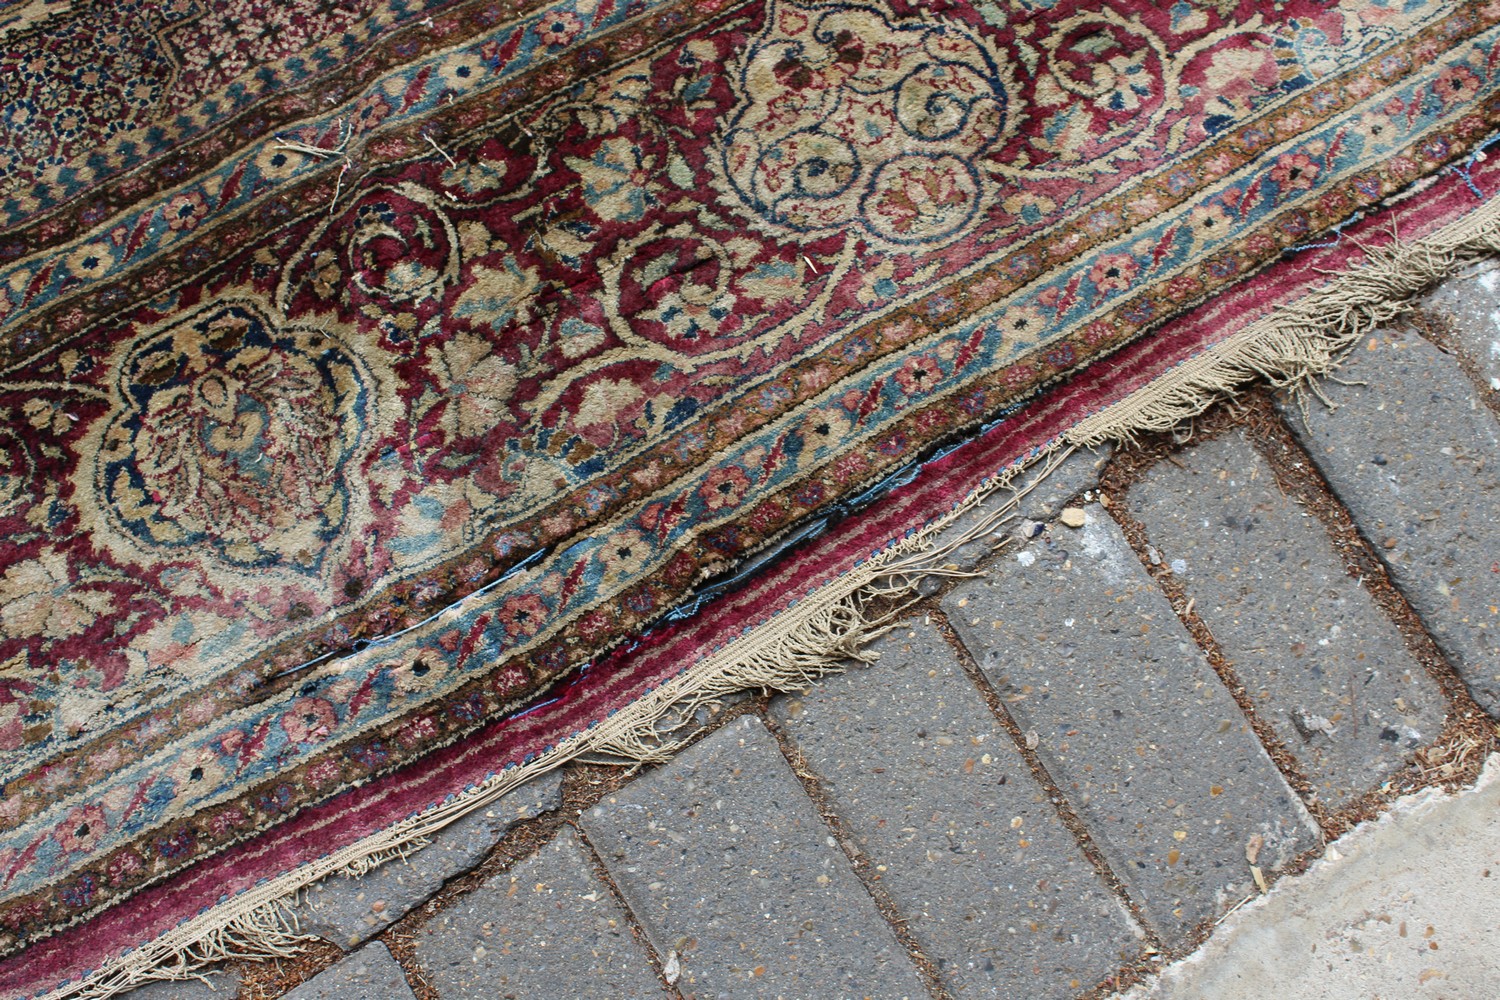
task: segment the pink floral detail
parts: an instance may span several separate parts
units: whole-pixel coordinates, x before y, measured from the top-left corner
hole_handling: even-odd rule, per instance
[[[1139,273],[1139,265],[1133,256],[1122,254],[1110,254],[1099,259],[1094,265],[1090,273],[1091,280],[1101,292],[1122,291],[1129,289]]]
[[[352,113],[350,125],[352,132],[361,133],[375,127],[390,113],[392,107],[381,93],[371,93],[362,98],[356,105]]]
[[[1023,385],[1032,379],[1034,375],[1034,370],[1029,364],[1019,364],[1006,369],[1002,376],[1003,381],[1009,386],[1013,387]]]
[[[1105,341],[1115,336],[1117,332],[1111,324],[1101,320],[1090,324],[1083,332],[1083,338],[1085,342],[1092,345]]]
[[[909,359],[895,375],[895,381],[907,395],[921,395],[926,393],[943,380],[943,373],[936,360],[926,355],[918,355]]]
[[[580,638],[587,642],[591,642],[607,634],[613,628],[613,615],[611,609],[601,607],[581,617],[575,627]]]
[[[338,761],[333,759],[328,759],[316,762],[308,769],[307,776],[309,781],[314,785],[324,785],[336,780],[341,774],[342,770]]]
[[[209,828],[216,837],[221,837],[229,833],[243,828],[246,821],[243,811],[238,808],[231,808],[215,815],[209,820]]]
[[[862,477],[869,468],[869,460],[863,453],[852,452],[843,456],[834,463],[833,470],[835,476],[841,483],[847,483]]]
[[[207,206],[201,193],[197,191],[187,191],[174,196],[169,200],[165,210],[166,219],[170,228],[177,231],[189,231],[195,228],[207,214]]]
[[[545,17],[536,29],[538,37],[543,44],[551,46],[564,46],[573,41],[583,29],[582,21],[571,12],[561,12]]]
[[[432,718],[424,715],[416,717],[410,720],[401,727],[398,738],[402,744],[409,747],[418,745],[435,735],[438,727]]]
[[[699,495],[709,510],[714,511],[738,505],[750,487],[749,478],[743,470],[736,466],[723,466],[711,472],[699,490]]]
[[[1202,291],[1202,283],[1196,276],[1190,273],[1183,273],[1172,278],[1167,287],[1170,296],[1175,300],[1181,302],[1192,298]]]
[[[138,854],[133,851],[123,851],[112,858],[108,864],[106,871],[106,875],[109,881],[115,884],[122,884],[128,881],[136,874],[144,869],[144,863]]]
[[[65,853],[86,852],[93,848],[106,830],[105,816],[102,808],[96,804],[74,808],[56,828],[56,837],[61,848]]]
[[[498,612],[497,619],[511,638],[528,638],[536,634],[541,628],[548,616],[547,608],[539,598],[531,594],[518,594],[508,599]]]
[[[1283,193],[1298,190],[1310,190],[1320,171],[1318,164],[1305,154],[1285,154],[1279,158],[1269,175]]]
[[[303,697],[294,702],[289,710],[281,717],[281,725],[290,740],[295,743],[319,742],[327,738],[337,724],[337,714],[332,704],[325,699],[313,697]]]
[[[758,533],[764,533],[779,522],[786,515],[786,510],[778,501],[768,500],[756,506],[747,519],[747,524],[750,529]]]
[[[1480,81],[1473,71],[1466,66],[1456,64],[1443,71],[1433,85],[1434,91],[1445,106],[1472,102],[1480,89]]]

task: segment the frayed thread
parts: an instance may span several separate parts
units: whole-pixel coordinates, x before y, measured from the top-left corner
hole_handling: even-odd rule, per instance
[[[1077,423],[1063,437],[1076,445],[1093,446],[1112,441],[1133,442],[1141,434],[1171,430],[1252,382],[1259,381],[1288,390],[1305,414],[1309,396],[1332,408],[1318,382],[1331,377],[1349,350],[1366,335],[1413,307],[1413,298],[1475,260],[1500,252],[1500,202],[1498,198],[1429,238],[1411,244],[1394,238],[1387,246],[1360,245],[1368,260],[1355,270],[1335,275],[1330,281],[1152,380],[1149,384]]]

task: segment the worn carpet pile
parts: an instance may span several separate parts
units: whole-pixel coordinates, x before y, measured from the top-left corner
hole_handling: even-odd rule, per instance
[[[314,878],[375,863],[535,773],[585,751],[651,760],[669,752],[652,728],[694,703],[745,687],[795,685],[838,664],[868,632],[866,602],[944,564],[928,543],[932,523],[1001,492],[1007,473],[1061,449],[1167,426],[1254,375],[1286,382],[1321,373],[1361,330],[1466,255],[1500,244],[1482,147],[1500,126],[1500,3],[1480,0],[630,0],[11,0],[0,6],[0,997],[101,995],[226,954],[275,954],[297,943],[280,902]]]

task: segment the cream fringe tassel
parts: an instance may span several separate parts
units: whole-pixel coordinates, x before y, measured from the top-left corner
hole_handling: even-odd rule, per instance
[[[1344,353],[1364,334],[1409,308],[1409,298],[1479,258],[1500,251],[1500,201],[1499,197],[1423,241],[1367,250],[1369,261],[1157,377],[1150,384],[1076,424],[1040,452],[981,485],[957,508],[877,555],[592,728],[561,743],[529,764],[511,768],[427,811],[246,892],[134,950],[81,981],[48,994],[44,1000],[102,1000],[152,980],[197,978],[205,966],[225,959],[286,957],[316,937],[301,932],[293,906],[304,888],[332,874],[358,875],[426,845],[430,836],[461,817],[490,804],[534,778],[577,758],[601,756],[636,766],[666,762],[683,746],[669,735],[692,719],[696,708],[743,690],[799,690],[820,676],[843,670],[849,660],[871,661],[878,655],[863,648],[892,625],[889,617],[873,619],[869,612],[874,599],[910,596],[923,577],[957,574],[947,557],[960,546],[989,534],[1015,512],[1021,498],[1075,449],[1171,429],[1253,380],[1320,394],[1313,379],[1330,376]],[[956,538],[936,539],[954,521],[1002,491],[1010,491],[1002,503]],[[1010,489],[1017,476],[1037,462],[1044,466],[1021,491]]]

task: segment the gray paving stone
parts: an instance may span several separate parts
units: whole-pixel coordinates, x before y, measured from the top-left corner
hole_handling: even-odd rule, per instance
[[[1304,419],[1293,407],[1289,423],[1386,565],[1392,577],[1482,706],[1500,715],[1500,421],[1477,400],[1474,386],[1448,357],[1414,334],[1380,330],[1352,352],[1339,378],[1368,383],[1362,386],[1328,383],[1323,389],[1339,408],[1334,412],[1314,403]]]
[[[1244,852],[1253,835],[1264,837],[1260,867],[1272,871],[1318,839],[1311,821],[1252,733],[1242,714],[1104,510],[1091,504],[1082,529],[1053,528],[984,579],[967,581],[943,599],[949,618],[1000,692],[1041,759],[1088,826],[1113,870],[1122,878],[1164,940],[1175,945],[1253,885]]]
[[[621,1000],[667,995],[650,964],[645,946],[634,938],[624,913],[609,890],[598,878],[569,826],[540,850],[439,913],[423,927],[416,941],[417,960],[425,977],[445,1000],[508,998],[608,998]]]
[[[372,942],[286,994],[283,1000],[416,1000],[402,970],[383,943]]]
[[[1020,533],[1029,538],[1026,526],[1054,519],[1070,498],[1096,486],[1100,473],[1113,451],[1108,445],[1099,449],[1074,451],[1044,478],[1040,469],[1030,470],[1017,484],[1017,491],[1030,489],[1019,504],[1018,517],[957,548],[951,555],[950,564],[961,570],[971,570],[990,557],[999,543],[1006,537]],[[995,495],[985,503],[970,510],[956,520],[945,533],[949,538],[963,537],[985,521],[1008,494]],[[918,589],[925,597],[936,593],[947,581],[942,577],[930,577],[918,582]]]
[[[927,992],[904,952],[852,870],[761,721],[751,715],[729,724],[662,768],[644,775],[584,814],[584,828],[660,954],[677,954],[682,969],[678,989],[694,997],[923,997]]]
[[[936,629],[919,618],[890,633],[875,646],[882,657],[870,667],[822,681],[802,697],[778,697],[771,710],[804,755],[860,849],[880,871],[880,881],[957,997],[1071,998],[1092,987],[1139,950],[1135,924],[1086,859],[1011,740],[957,664],[955,653]]]
[[[240,976],[235,972],[205,972],[205,979],[158,981],[132,990],[121,995],[121,1000],[235,1000],[240,990]]]
[[[1127,502],[1181,582],[1264,718],[1300,762],[1323,802],[1336,806],[1379,785],[1417,747],[1439,735],[1446,705],[1438,686],[1406,649],[1398,630],[1347,572],[1322,526],[1281,493],[1268,464],[1242,436],[1234,432],[1185,451],[1181,465],[1159,462],[1130,492]]]
[[[556,808],[560,803],[561,773],[553,771],[534,780],[489,806],[453,823],[436,834],[429,845],[403,859],[392,860],[360,878],[334,876],[310,888],[296,907],[302,928],[348,950],[359,946],[432,896],[449,879],[476,866],[512,824]]]
[[[1424,309],[1446,315],[1453,323],[1453,332],[1458,342],[1457,346],[1478,366],[1491,391],[1500,394],[1500,261],[1485,261],[1468,273],[1445,281],[1421,302]]]

